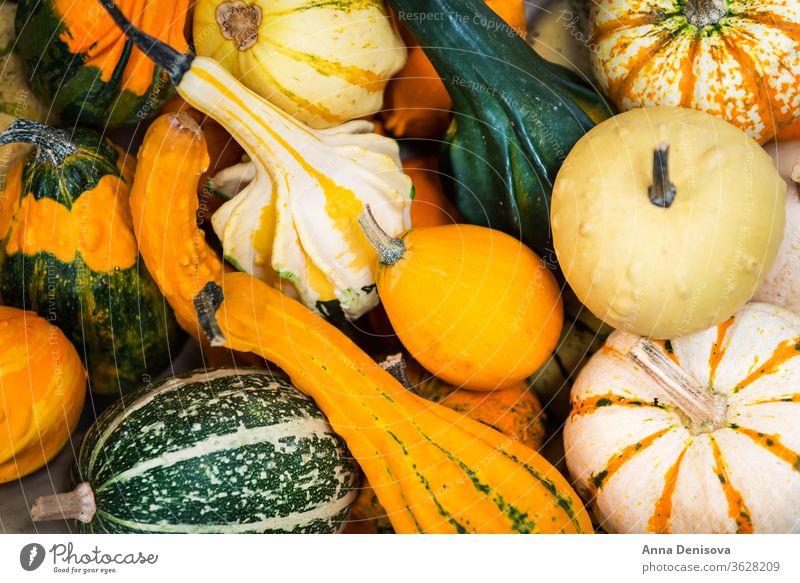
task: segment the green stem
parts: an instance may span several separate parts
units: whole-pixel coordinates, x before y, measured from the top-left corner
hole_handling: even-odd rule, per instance
[[[401,239],[392,237],[385,232],[378,224],[371,211],[369,205],[365,205],[364,209],[359,217],[359,223],[365,235],[377,253],[381,264],[388,266],[393,266],[402,258],[406,250],[405,245]]]
[[[15,120],[0,136],[0,146],[15,143],[25,143],[38,147],[38,160],[46,161],[60,168],[68,157],[75,154],[79,151],[73,142],[70,134],[63,130],[54,128],[40,122],[31,120]]]

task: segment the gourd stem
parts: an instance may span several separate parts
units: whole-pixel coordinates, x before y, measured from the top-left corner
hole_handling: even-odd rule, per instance
[[[173,85],[178,86],[184,75],[190,69],[194,56],[182,53],[160,40],[153,37],[136,28],[122,12],[113,0],[100,0],[103,6],[117,25],[136,46],[158,65],[166,71]]]
[[[669,208],[672,204],[676,196],[676,189],[669,177],[669,166],[668,162],[669,144],[660,144],[654,151],[653,162],[653,184],[648,188],[648,193],[651,203],[662,208]]]
[[[86,524],[91,523],[96,511],[95,497],[89,482],[82,482],[72,492],[37,498],[31,510],[31,516],[34,522],[39,522],[55,520],[74,519]]]
[[[686,18],[690,25],[700,29],[717,24],[727,15],[727,0],[686,0],[686,5],[684,11]]]
[[[724,398],[716,395],[701,385],[681,367],[667,356],[650,340],[643,338],[629,351],[629,357],[657,382],[663,390],[663,402],[674,404],[689,421],[688,426],[695,433],[710,431],[725,423],[726,406]]]
[[[412,390],[413,387],[407,375],[407,364],[401,353],[388,356],[384,361],[380,363],[381,367],[388,372],[407,389]]]
[[[359,217],[359,223],[365,235],[372,246],[376,251],[382,264],[388,266],[393,266],[402,258],[406,250],[405,245],[402,240],[388,235],[378,224],[372,213],[369,205],[367,204]]]
[[[31,120],[15,120],[0,136],[0,146],[15,143],[26,143],[37,147],[39,160],[47,161],[60,168],[69,156],[78,153],[78,149],[74,144],[69,133],[63,130],[54,128],[40,122]]]

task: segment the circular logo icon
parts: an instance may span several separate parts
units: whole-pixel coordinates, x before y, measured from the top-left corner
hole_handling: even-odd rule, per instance
[[[32,543],[24,546],[20,553],[20,563],[23,569],[27,571],[33,571],[39,568],[42,564],[45,558],[46,553],[43,546],[37,543]]]

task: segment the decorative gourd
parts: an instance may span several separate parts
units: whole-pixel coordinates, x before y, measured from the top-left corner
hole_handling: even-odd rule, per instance
[[[542,260],[517,240],[499,231],[471,225],[451,225],[408,231],[399,239],[388,236],[367,210],[362,216],[361,225],[380,258],[377,275],[378,292],[394,329],[404,346],[419,363],[433,374],[450,383],[467,389],[487,391],[510,386],[525,379],[543,364],[555,348],[563,324],[563,312],[557,282]]]
[[[581,495],[592,502],[599,525],[610,532],[701,533],[764,533],[800,530],[800,400],[797,389],[800,377],[800,318],[781,308],[757,303],[748,305],[722,324],[690,336],[657,343],[617,331],[581,372],[572,390],[573,410],[564,432],[567,465]]]
[[[776,142],[767,145],[766,149],[773,158],[781,176],[788,184],[785,201],[786,225],[782,241],[775,261],[762,284],[753,297],[754,300],[781,306],[795,313],[800,314],[800,244],[800,142]]]
[[[160,103],[172,93],[162,68],[155,65],[118,30],[97,0],[20,0],[16,19],[17,39],[15,49],[22,58],[34,93],[66,122],[97,127],[103,129],[141,121],[157,114]],[[119,7],[143,30],[182,51],[187,49],[184,27],[190,0],[119,0]]]
[[[771,0],[767,2],[746,2],[734,0],[596,0],[592,9],[592,63],[596,79],[619,110],[659,106],[678,106],[702,110],[735,124],[761,143],[768,141],[782,128],[800,115],[800,7],[796,0]]]
[[[0,144],[20,142],[37,145],[38,151],[27,155],[14,167],[7,178],[0,215],[0,291],[3,303],[36,311],[60,328],[84,357],[92,390],[99,393],[117,393],[137,386],[148,376],[155,376],[171,362],[170,351],[178,350],[175,318],[146,270],[140,264],[128,203],[129,187],[134,174],[133,160],[92,130],[78,129],[71,135],[33,121],[14,122],[0,137]]]
[[[387,130],[394,135],[400,137],[440,139],[444,134],[450,122],[450,112],[452,101],[439,75],[426,55],[401,23],[398,23],[403,39],[409,47],[408,59],[405,65],[390,82],[386,90],[386,103],[383,117]],[[525,13],[525,2],[521,0],[485,0],[486,4],[501,18],[507,23],[506,31],[510,34],[524,32],[526,28]]]
[[[552,224],[558,261],[570,285],[581,302],[606,323],[629,332],[659,338],[669,338],[699,331],[728,318],[752,296],[774,261],[783,234],[785,185],[768,154],[741,130],[721,119],[695,110],[661,107],[629,111],[601,124],[580,140],[567,158],[556,182],[552,203]]]
[[[75,492],[37,499],[32,514],[34,520],[77,519],[83,533],[336,533],[348,515],[358,487],[359,470],[341,438],[335,434],[313,401],[295,389],[285,376],[262,372],[219,369],[201,370],[153,383],[112,406],[95,422],[84,439],[73,474],[77,487]]]
[[[193,298],[186,295],[190,285],[178,286],[182,302],[195,302],[201,324],[213,345],[258,354],[288,372],[295,385],[314,399],[362,467],[398,532],[592,532],[589,518],[565,479],[534,451],[469,418],[413,395],[333,326],[297,302],[255,278],[242,273],[234,273],[218,279],[210,277],[202,292]],[[203,74],[190,58],[166,50],[162,43],[153,43],[152,51],[170,59],[176,82],[181,84],[181,75]],[[123,28],[128,23],[110,1],[104,3]],[[126,29],[149,47],[152,40],[142,38],[135,29]],[[189,274],[175,264],[174,270],[184,278]]]
[[[372,204],[390,232],[396,235],[410,227],[411,180],[402,173],[397,142],[370,132],[372,124],[359,119],[329,130],[314,131],[245,88],[212,59],[180,53],[159,42],[148,53],[170,72],[179,94],[194,107],[215,119],[235,137],[253,162],[234,169],[251,182],[213,216],[212,222],[222,244],[225,258],[237,268],[282,289],[292,288],[306,305],[327,315],[357,318],[378,303],[374,280],[374,253],[358,227],[357,218],[365,204]],[[149,48],[154,40],[135,28],[130,30],[133,40]],[[102,0],[124,27],[127,20],[110,0]]]
[[[60,331],[45,320],[32,313],[0,305],[0,404],[0,484],[16,480],[41,468],[63,448],[77,423],[84,404],[86,381],[86,373],[77,352]]]
[[[15,36],[14,23],[17,6],[11,2],[3,2],[0,6],[0,131],[4,130],[16,119],[32,119],[43,122],[48,112],[37,98],[30,93],[19,56],[12,52],[15,44]],[[0,180],[4,180],[6,174],[29,148],[23,144],[12,144],[0,148]]]
[[[800,118],[778,132],[775,138],[779,141],[795,141],[800,140]]]
[[[559,421],[565,420],[570,413],[570,389],[573,381],[583,366],[596,351],[600,349],[613,329],[599,320],[584,306],[578,301],[571,289],[566,285],[562,290],[562,299],[564,306],[564,323],[561,337],[553,353],[546,363],[528,379],[531,390],[535,392],[545,409],[549,418]]]
[[[459,222],[456,211],[452,203],[444,194],[438,168],[437,158],[433,157],[426,157],[422,158],[411,158],[403,160],[403,167],[405,172],[411,179],[414,186],[414,197],[411,207],[411,223],[414,228],[418,228],[445,225]]]
[[[540,57],[480,0],[388,0],[404,24],[424,50],[442,79],[454,103],[454,119],[443,145],[440,165],[443,175],[450,177],[445,186],[465,222],[498,229],[519,238],[541,256],[553,263],[549,210],[552,186],[561,163],[576,141],[597,123],[610,115],[611,110],[598,93],[584,85],[576,75]],[[446,19],[414,18],[419,14],[441,13],[448,15]]]
[[[383,0],[346,0],[328,3],[277,2],[271,0],[198,0],[195,7],[193,36],[197,55],[212,58],[249,88],[313,128],[327,128],[355,119],[372,115],[382,107],[384,89],[388,81],[405,63],[406,51],[387,14]]]

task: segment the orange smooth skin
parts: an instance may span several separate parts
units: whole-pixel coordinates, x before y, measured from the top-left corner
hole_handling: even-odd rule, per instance
[[[86,66],[100,68],[100,79],[106,83],[112,76],[122,55],[127,38],[103,8],[99,0],[53,0],[55,12],[62,18],[64,30],[60,37],[72,54],[87,54]],[[190,0],[116,0],[117,5],[139,29],[183,52],[187,52],[188,45],[184,36],[184,28]],[[141,96],[152,87],[155,63],[138,49],[134,48],[124,72],[121,87]]]
[[[243,272],[225,275],[223,286],[224,299],[215,314],[226,348],[253,352],[274,363],[289,374],[294,385],[314,399],[361,466],[397,532],[455,533],[457,529],[447,517],[463,526],[467,532],[490,533],[514,533],[514,521],[492,500],[500,497],[544,532],[593,532],[587,513],[566,480],[532,449],[468,417],[417,396],[407,390],[337,329],[298,302]],[[472,480],[488,485],[489,493],[477,489]],[[552,490],[558,491],[566,504],[557,503]],[[572,508],[572,516],[564,507]]]
[[[775,139],[780,142],[787,141],[793,141],[800,140],[800,118],[786,127],[779,131]]]
[[[33,472],[42,467],[62,449],[77,424],[84,402],[87,376],[79,355],[60,330],[32,312],[0,306],[0,483],[10,482]]]
[[[436,156],[407,159],[403,161],[404,172],[411,178],[414,186],[414,197],[411,208],[412,226],[416,228],[453,224],[458,222],[458,214],[452,202],[445,196],[438,170],[438,162]]]
[[[471,225],[451,225],[410,231],[402,238],[407,250],[394,266],[380,265],[377,276],[378,291],[391,323],[402,343],[417,361],[434,375],[456,386],[481,391],[489,391],[510,386],[534,373],[549,357],[557,344],[563,324],[563,309],[556,280],[540,258],[516,239],[499,231]]]
[[[392,134],[399,137],[426,138],[441,138],[449,124],[452,102],[440,77],[423,51],[403,27],[398,26],[409,49],[407,63],[389,84],[385,94],[385,127]],[[486,4],[516,31],[526,31],[525,6],[524,0],[486,0]],[[394,23],[399,24],[396,18]]]

